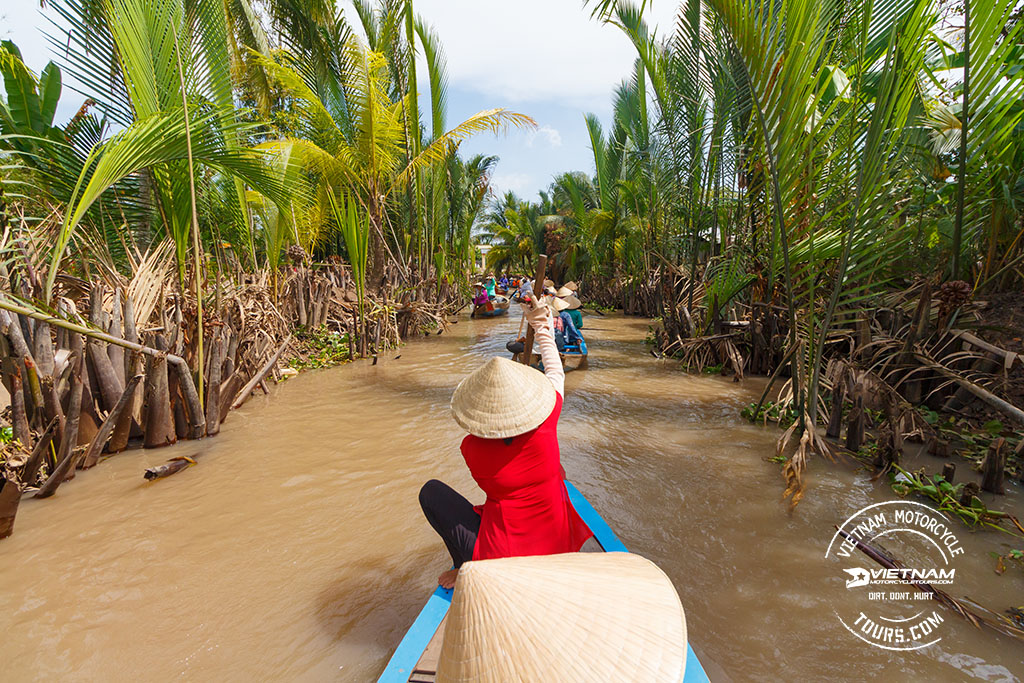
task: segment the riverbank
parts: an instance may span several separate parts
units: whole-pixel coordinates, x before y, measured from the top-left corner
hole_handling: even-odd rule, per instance
[[[207,285],[215,295],[199,301],[168,272],[170,243],[165,243],[163,266],[138,266],[131,279],[113,271],[90,281],[62,273],[55,312],[34,303],[46,299],[42,281],[35,275],[44,268],[40,254],[24,256],[18,267],[0,267],[0,279],[14,294],[0,296],[0,376],[10,402],[0,414],[0,540],[13,534],[21,497],[49,498],[79,470],[91,469],[107,456],[135,447],[162,448],[177,442],[215,436],[229,412],[241,407],[252,395],[300,369],[328,367],[354,358],[378,357],[424,329],[445,329],[446,313],[456,309],[457,292],[434,290],[437,302],[431,303],[387,287],[369,296],[354,284],[348,268],[339,263],[311,265],[305,261],[283,270],[227,275],[219,271]],[[171,475],[195,463],[193,458],[174,458],[146,473],[147,480]]]
[[[448,414],[448,399],[457,381],[485,356],[501,353],[518,320],[471,321],[463,315],[447,334],[414,341],[392,354],[334,369],[304,373],[251,400],[225,423],[219,438],[121,454],[75,480],[75,494],[46,501],[26,500],[19,517],[19,532],[5,541],[0,558],[0,625],[9,636],[7,674],[16,681],[48,674],[77,679],[370,680],[377,674],[419,609],[446,554],[417,509],[416,491],[428,477],[442,478],[473,499],[481,497],[457,455],[461,434]],[[807,497],[791,516],[779,498],[777,464],[770,461],[778,432],[747,423],[738,413],[760,393],[760,379],[734,383],[726,378],[687,375],[674,363],[650,358],[642,345],[649,321],[613,315],[586,319],[591,368],[567,374],[567,397],[560,435],[566,472],[631,548],[658,563],[672,579],[686,608],[690,640],[714,679],[807,678],[861,679],[896,670],[911,678],[1012,680],[1022,661],[1019,647],[950,618],[943,643],[923,652],[899,655],[861,645],[835,622],[831,611],[850,602],[841,574],[823,558],[834,525],[863,505],[893,498],[891,490],[844,465],[811,468]],[[957,530],[967,552],[956,590],[992,607],[1013,604],[1024,585],[1019,570],[995,577],[988,551],[1005,537]],[[199,464],[158,483],[143,482],[141,471],[172,456],[198,454]],[[1006,496],[1020,509],[1019,494]]]

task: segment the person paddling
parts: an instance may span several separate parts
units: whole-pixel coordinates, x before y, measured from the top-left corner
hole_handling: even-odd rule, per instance
[[[482,282],[474,283],[475,293],[472,299],[473,308],[470,317],[472,318],[476,316],[477,309],[483,310],[487,310],[490,299]]]
[[[418,498],[426,518],[445,543],[455,567],[439,575],[437,583],[446,588],[453,588],[460,567],[467,561],[531,555],[544,555],[578,551],[592,533],[569,502],[557,439],[557,422],[561,412],[564,390],[564,374],[555,343],[552,316],[548,306],[536,303],[530,294],[523,306],[525,317],[535,332],[535,340],[543,361],[544,373],[504,358],[492,358],[462,381],[454,392],[450,405],[455,421],[470,434],[461,443],[461,453],[474,479],[487,496],[483,506],[475,506],[445,483],[431,479],[421,489]],[[508,397],[516,397],[510,409]]]
[[[574,325],[578,330],[583,328],[583,318],[581,310],[581,301],[575,296],[570,296],[565,299],[569,305],[567,312],[572,320]]]

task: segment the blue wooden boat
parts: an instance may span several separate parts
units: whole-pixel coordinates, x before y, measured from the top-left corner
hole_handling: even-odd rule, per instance
[[[438,586],[433,593],[396,649],[377,683],[431,683],[435,681],[437,665],[443,633],[442,624],[450,607],[453,591]],[[566,481],[566,487],[571,501],[580,516],[592,531],[597,542],[605,552],[628,552],[627,548],[574,485]],[[688,643],[683,683],[702,683],[710,680],[694,652]]]
[[[475,318],[488,317],[495,317],[507,314],[511,303],[508,297],[503,295],[499,295],[483,306],[474,306],[471,316]]]
[[[565,357],[570,356],[576,356],[580,358],[579,363],[576,369],[586,369],[588,365],[588,351],[585,339],[581,335],[580,340],[578,344],[570,345],[566,345],[560,353],[563,361],[563,367],[565,364]]]

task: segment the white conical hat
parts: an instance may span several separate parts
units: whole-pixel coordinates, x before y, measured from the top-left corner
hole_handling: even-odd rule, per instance
[[[537,427],[552,413],[556,400],[556,392],[550,381],[537,369],[496,356],[461,381],[453,395],[451,402],[451,411],[456,422],[471,434],[484,438],[506,438],[525,433]]]
[[[581,302],[575,295],[570,295],[564,298],[568,306],[568,310],[575,310],[581,307]]]
[[[578,290],[579,288],[578,284],[574,281],[570,281],[564,285],[564,287],[574,291]]]
[[[683,680],[687,648],[685,615],[671,580],[655,565],[637,554],[617,553],[585,553],[509,558],[469,562],[460,569],[444,635],[436,681],[440,683],[483,683],[599,681],[671,682]]]
[[[548,306],[552,308],[556,314],[561,311],[569,307],[569,305],[564,299],[553,297],[547,302]]]
[[[567,297],[573,295],[573,290],[572,290],[565,286],[557,289],[556,296],[561,297]]]

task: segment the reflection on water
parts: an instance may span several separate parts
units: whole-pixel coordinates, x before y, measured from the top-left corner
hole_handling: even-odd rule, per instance
[[[476,500],[481,497],[457,454],[462,436],[447,409],[456,382],[486,356],[500,353],[520,322],[515,318],[457,323],[450,334],[415,342],[379,362],[304,374],[231,415],[219,437],[160,450],[126,452],[79,476],[48,501],[24,500],[15,535],[0,544],[0,623],[4,636],[4,679],[27,680],[52,676],[67,680],[370,680],[377,674],[424,601],[447,555],[417,509],[416,494],[423,480],[438,476]],[[643,320],[593,316],[586,319],[591,368],[569,374],[560,433],[565,469],[631,549],[655,560],[673,579],[686,609],[690,639],[714,680],[862,679],[883,673],[897,679],[1013,680],[1024,670],[1022,646],[981,632],[950,616],[942,643],[908,655],[869,648],[844,631],[833,611],[854,598],[844,587],[844,575],[823,557],[835,523],[890,494],[847,466],[812,464],[808,494],[794,515],[782,505],[779,466],[770,462],[778,431],[749,425],[739,417],[740,407],[755,399],[762,384],[684,375],[673,363],[652,359],[641,344],[648,325]],[[955,591],[1000,609],[1018,603],[1024,577],[1017,568],[995,578],[988,551],[1014,539],[957,529],[966,550]],[[166,480],[146,484],[142,471],[173,456],[195,454],[200,464]]]

